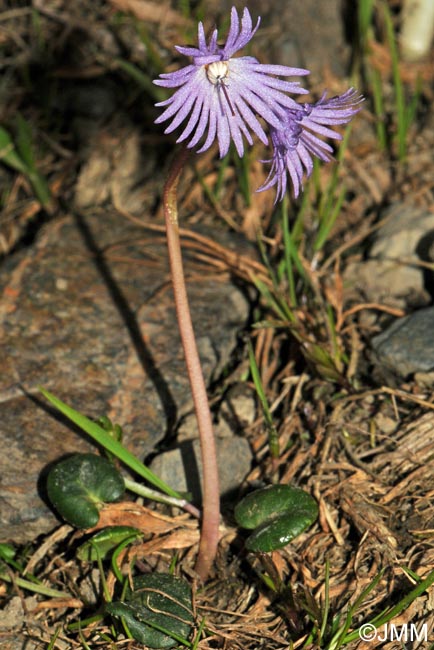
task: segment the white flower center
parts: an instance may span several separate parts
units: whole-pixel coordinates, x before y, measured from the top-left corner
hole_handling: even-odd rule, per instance
[[[229,73],[229,68],[227,62],[222,61],[218,61],[210,64],[206,67],[206,73],[209,80],[213,85],[221,85],[228,75]]]

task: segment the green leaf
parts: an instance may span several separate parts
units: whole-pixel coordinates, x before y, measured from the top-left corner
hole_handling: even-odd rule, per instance
[[[270,552],[285,546],[299,535],[311,525],[315,520],[317,516],[317,510],[310,509],[294,508],[294,510],[285,512],[279,515],[272,517],[260,526],[250,535],[246,541],[246,547],[249,551],[256,552]]]
[[[32,186],[35,193],[37,199],[46,209],[51,208],[51,203],[52,199],[51,192],[49,188],[48,184],[44,176],[36,170],[28,172],[28,178]]]
[[[17,148],[8,131],[0,126],[0,160],[13,169],[25,175],[31,183],[38,201],[47,209],[51,204],[51,193],[46,180],[36,167],[35,158],[32,147],[30,127],[20,115],[17,121],[18,134],[17,135]]]
[[[246,540],[246,548],[251,551],[258,552],[270,552],[286,545],[310,526],[316,519],[318,515],[318,507],[316,501],[304,490],[286,485],[271,485],[249,494],[237,504],[234,512],[237,523],[242,527],[255,530]]]
[[[0,160],[16,171],[26,174],[29,172],[28,168],[17,153],[12,138],[7,130],[0,126]]]
[[[71,598],[72,596],[70,593],[57,590],[45,586],[19,577],[20,576],[11,576],[9,572],[3,572],[0,567],[0,580],[10,583],[16,588],[17,587],[52,598]]]
[[[99,510],[104,502],[112,502],[121,497],[125,489],[123,478],[115,467],[106,459],[94,454],[76,454],[57,463],[51,470],[47,478],[47,491],[50,500],[58,512],[67,522],[79,528],[90,528],[97,524],[99,517]]]
[[[179,642],[186,646],[190,645],[187,639],[191,634],[194,621],[191,603],[191,588],[187,582],[171,575],[155,573],[134,578],[134,591],[128,589],[123,601],[107,603],[105,611],[116,618],[120,618],[134,639],[150,648],[171,648]]]
[[[326,349],[315,343],[307,342],[304,346],[303,350],[306,358],[309,361],[314,365],[316,370],[321,376],[330,381],[339,382],[342,376],[338,369],[334,360]]]
[[[118,546],[127,540],[132,541],[137,538],[143,536],[142,532],[136,528],[125,526],[112,526],[99,531],[77,549],[77,558],[83,561],[97,561],[99,558],[103,560]]]
[[[278,458],[280,454],[278,433],[274,424],[272,415],[269,407],[268,402],[263,386],[259,369],[257,365],[253,348],[250,340],[248,346],[250,368],[256,391],[261,403],[268,436],[270,454],[272,458]]]
[[[26,165],[28,170],[36,171],[36,162],[33,149],[32,141],[33,139],[32,134],[32,130],[29,123],[24,119],[20,113],[16,114],[16,144],[19,155]]]
[[[16,551],[15,549],[11,544],[5,543],[0,543],[0,558],[6,561],[7,562],[15,559]]]

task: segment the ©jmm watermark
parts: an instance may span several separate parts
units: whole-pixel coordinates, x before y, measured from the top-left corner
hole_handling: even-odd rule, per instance
[[[374,624],[366,623],[361,626],[358,631],[360,639],[369,642],[375,643],[395,640],[400,642],[417,641],[417,642],[428,641],[428,624],[426,623],[419,626],[412,624],[397,625],[393,624],[386,624],[378,628]]]

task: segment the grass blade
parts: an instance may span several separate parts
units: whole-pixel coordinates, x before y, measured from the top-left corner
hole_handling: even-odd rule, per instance
[[[250,368],[256,391],[260,400],[264,416],[268,436],[270,455],[274,458],[278,458],[280,453],[278,436],[269,407],[258,368],[255,357],[253,348],[250,342],[249,343],[248,349],[249,353]]]
[[[406,116],[407,113],[405,103],[404,90],[399,68],[399,56],[391,14],[389,8],[386,3],[383,3],[383,11],[385,22],[387,38],[391,57],[393,82],[395,95],[397,123],[398,156],[401,161],[406,157],[406,143],[408,126]]]

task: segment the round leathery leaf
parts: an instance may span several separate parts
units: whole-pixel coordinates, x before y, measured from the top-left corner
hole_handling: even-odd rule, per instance
[[[148,575],[135,577],[133,581],[134,590],[128,590],[123,601],[113,602],[106,605],[106,612],[113,616],[124,620],[129,631],[134,639],[150,648],[171,648],[179,643],[171,634],[187,640],[191,633],[194,620],[192,611],[191,598],[191,588],[187,582],[168,574],[153,573]]]
[[[47,479],[47,490],[49,498],[59,514],[69,523],[79,528],[88,528],[96,525],[99,518],[99,510],[105,502],[111,502],[120,498],[124,492],[125,487],[123,478],[113,465],[105,458],[92,454],[75,454],[55,464],[49,473]]]
[[[238,524],[243,527],[249,529],[254,529],[262,523],[269,517],[277,514],[297,504],[299,498],[306,494],[303,490],[285,485],[272,485],[259,489],[245,496],[237,505],[234,512],[235,518]]]
[[[315,501],[315,507],[307,509],[296,509],[284,512],[276,516],[271,518],[255,529],[253,533],[246,539],[246,548],[251,551],[256,552],[269,552],[284,547],[291,541],[309,527],[317,519],[318,509]]]
[[[242,527],[255,530],[246,540],[246,549],[256,552],[269,552],[283,547],[309,527],[316,519],[318,515],[318,507],[316,501],[304,490],[286,485],[273,485],[253,492],[246,496],[235,508],[235,517],[238,524]]]

